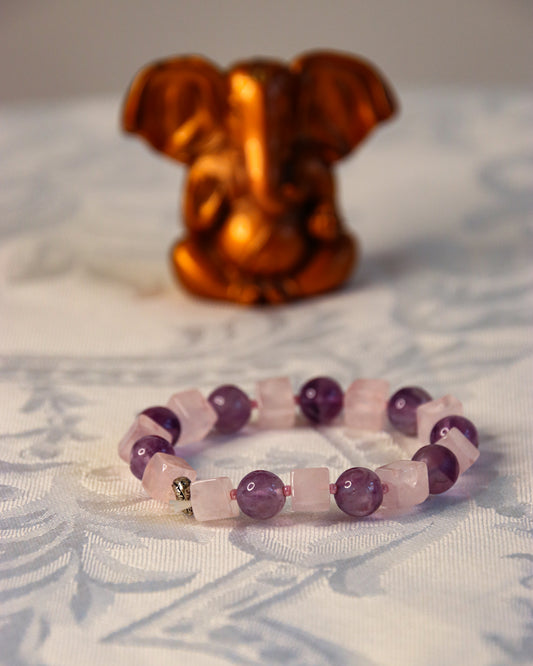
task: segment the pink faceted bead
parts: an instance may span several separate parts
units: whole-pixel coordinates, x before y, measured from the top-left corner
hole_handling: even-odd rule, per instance
[[[449,394],[438,399],[429,401],[420,405],[417,409],[417,438],[423,444],[429,444],[431,431],[434,425],[441,419],[450,415],[463,415],[463,407],[461,401]]]
[[[162,427],[146,415],[140,413],[136,418],[132,425],[119,443],[118,448],[118,452],[120,457],[129,464],[131,450],[134,444],[140,439],[146,436],[156,435],[164,439],[170,443],[172,442],[172,434],[167,430]]]
[[[277,429],[290,428],[294,425],[295,419],[295,408],[294,397],[290,380],[286,377],[272,378],[257,382],[256,387],[258,414],[258,424],[260,428],[271,429]]]
[[[181,433],[176,445],[180,446],[194,442],[201,441],[211,430],[216,422],[218,417],[216,412],[206,399],[201,392],[195,389],[191,389],[173,394],[167,403],[167,407],[171,409],[177,416],[181,424]]]
[[[455,455],[459,464],[459,475],[463,473],[473,465],[479,457],[480,453],[478,449],[463,435],[459,429],[454,427],[441,439],[437,443],[451,450]]]
[[[239,508],[237,502],[232,498],[231,493],[233,486],[231,480],[227,477],[218,477],[218,478],[196,481],[191,484],[191,500],[194,517],[199,521],[205,521],[225,519],[238,516],[239,514]]]
[[[312,468],[296,469],[291,472],[292,508],[293,511],[309,512],[324,512],[329,510],[330,504],[329,469],[324,467],[319,468]]]
[[[426,501],[429,494],[428,471],[425,463],[415,461],[401,460],[382,466],[375,470],[382,483],[388,490],[383,496],[383,501],[380,509],[393,511],[406,509]]]
[[[387,402],[390,391],[389,381],[377,379],[357,379],[349,386],[344,396],[344,406],[345,422],[349,427],[360,430],[379,431],[384,429],[387,410]]]
[[[166,503],[176,499],[172,486],[174,479],[181,477],[185,477],[192,481],[196,479],[197,475],[196,471],[184,460],[176,456],[163,453],[156,453],[149,461],[146,466],[142,479],[142,484],[147,493],[154,499]]]

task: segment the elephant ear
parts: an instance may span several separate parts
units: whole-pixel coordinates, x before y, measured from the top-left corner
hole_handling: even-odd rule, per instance
[[[181,162],[190,163],[199,155],[219,145],[224,140],[223,125],[226,109],[226,84],[224,74],[213,65],[199,57],[182,57],[166,60],[146,67],[136,75],[126,96],[122,117],[123,128],[144,138],[157,150]]]
[[[300,75],[299,107],[300,139],[303,143],[311,141],[325,161],[330,163],[342,158],[358,145],[377,124],[388,119],[395,112],[397,105],[391,89],[378,71],[361,59],[330,52],[314,52],[296,59],[291,65],[291,69]]]

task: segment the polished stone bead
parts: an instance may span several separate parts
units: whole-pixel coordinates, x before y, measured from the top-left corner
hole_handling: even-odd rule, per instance
[[[208,401],[217,413],[217,420],[214,427],[221,433],[226,434],[236,433],[239,430],[249,421],[251,413],[251,402],[247,395],[239,388],[233,385],[224,385],[215,389],[208,397]]]
[[[304,512],[324,512],[329,510],[330,506],[329,471],[325,466],[320,468],[305,468],[292,470],[291,475],[291,490],[292,498],[291,503],[293,511]]]
[[[227,477],[219,477],[217,478],[195,481],[191,486],[191,500],[194,517],[199,521],[205,521],[225,519],[238,516],[239,514],[239,508],[237,502],[231,498],[231,491],[233,487],[231,480]]]
[[[428,468],[423,462],[404,460],[399,460],[380,467],[375,470],[381,481],[383,487],[388,489],[383,495],[383,501],[379,510],[394,511],[408,509],[425,501],[429,494]]]
[[[438,441],[438,444],[448,448],[456,456],[459,466],[459,475],[461,475],[475,463],[479,457],[480,453],[478,449],[462,434],[460,430],[456,428],[452,428],[445,436]]]
[[[299,405],[302,412],[307,419],[313,423],[318,424],[323,424],[331,422],[340,412],[343,406],[343,393],[341,388],[337,382],[329,377],[317,377],[306,382],[299,392]]]
[[[287,377],[282,377],[278,378],[271,378],[257,382],[256,387],[256,391],[258,414],[258,427],[266,429],[277,429],[290,428],[294,425],[295,419],[295,409],[294,398],[290,381]]]
[[[392,426],[402,433],[409,436],[415,436],[417,433],[417,408],[424,403],[431,400],[431,396],[423,389],[419,387],[404,387],[396,392],[389,400],[387,407],[387,412],[389,420]]]
[[[166,453],[158,452],[151,457],[147,464],[142,477],[142,485],[146,492],[154,499],[167,503],[175,499],[175,494],[172,487],[172,483],[176,478],[185,477],[193,481],[197,478],[197,472],[184,460],[178,456]]]
[[[454,453],[446,447],[439,444],[431,444],[421,448],[413,455],[412,460],[426,463],[428,469],[429,489],[430,494],[440,494],[446,491],[453,486],[459,475],[459,463]]]
[[[337,504],[340,509],[349,515],[357,517],[363,517],[369,515],[378,509],[382,502],[383,496],[383,491],[380,479],[377,474],[368,469],[360,467],[356,467],[345,470],[336,481],[337,491],[334,496]]]
[[[255,470],[246,475],[240,482],[237,488],[237,501],[241,511],[252,518],[259,519],[267,519],[272,517],[281,511],[285,503],[286,499],[283,491],[284,485],[281,479],[273,473],[263,470]]]
[[[178,417],[171,410],[166,407],[160,406],[153,406],[142,411],[141,414],[147,416],[164,429],[168,431],[172,438],[171,441],[173,445],[178,440],[181,430],[181,426]]]
[[[468,419],[463,416],[455,415],[450,415],[441,419],[434,425],[430,435],[430,444],[436,443],[449,432],[452,428],[456,428],[476,447],[478,447],[478,434],[475,425]]]
[[[181,424],[181,434],[178,443],[179,446],[203,440],[213,427],[217,420],[217,414],[213,408],[199,390],[191,389],[173,394],[167,403],[167,407],[173,411],[177,416]]]
[[[378,432],[384,428],[386,416],[387,401],[390,390],[388,381],[377,379],[357,379],[349,386],[344,396],[344,417],[346,425],[354,429]]]
[[[137,441],[132,448],[130,458],[130,468],[132,472],[137,478],[141,480],[147,465],[152,456],[159,452],[174,455],[174,450],[171,443],[160,437],[156,436],[146,436]]]
[[[463,410],[462,403],[452,395],[448,394],[438,399],[428,401],[421,405],[417,409],[417,434],[419,441],[423,444],[430,444],[430,434],[435,424],[441,419],[452,414],[459,415],[463,415]]]
[[[155,435],[160,437],[172,443],[172,436],[168,431],[153,420],[148,416],[140,413],[136,418],[131,426],[119,443],[118,448],[118,452],[121,459],[128,463],[130,462],[131,452],[133,445],[140,439],[146,436]]]

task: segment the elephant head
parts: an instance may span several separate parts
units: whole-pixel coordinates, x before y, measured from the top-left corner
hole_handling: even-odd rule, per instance
[[[178,275],[192,291],[207,296],[247,302],[282,301],[325,291],[339,285],[349,275],[356,258],[356,243],[343,229],[335,208],[332,164],[350,153],[376,126],[394,113],[396,106],[391,90],[375,69],[361,59],[330,52],[313,52],[296,59],[288,66],[275,61],[259,59],[238,63],[225,72],[200,57],[180,57],[149,65],[136,76],[128,92],[123,111],[123,129],[141,135],[154,149],[190,166],[184,200],[184,214],[188,236],[174,247],[173,262]]]

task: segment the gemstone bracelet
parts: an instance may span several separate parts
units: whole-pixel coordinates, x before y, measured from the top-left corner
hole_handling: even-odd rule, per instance
[[[173,394],[166,406],[149,407],[139,414],[119,445],[119,456],[126,461],[149,495],[203,521],[236,517],[240,511],[253,519],[268,519],[279,513],[290,495],[293,511],[322,512],[329,510],[331,494],[340,509],[351,516],[364,517],[381,508],[393,511],[408,509],[426,500],[429,494],[445,493],[479,456],[476,426],[463,416],[462,403],[450,394],[435,400],[420,387],[403,387],[388,399],[389,385],[387,381],[376,379],[357,379],[344,393],[336,381],[327,377],[317,377],[307,381],[295,397],[288,377],[265,379],[257,383],[256,400],[252,400],[234,384],[217,387],[206,399],[198,390],[189,390]],[[422,445],[410,460],[399,460],[372,470],[355,466],[342,472],[335,483],[330,483],[328,468],[293,469],[289,486],[270,471],[256,470],[246,474],[235,489],[228,477],[198,480],[195,470],[184,460],[176,455],[174,447],[200,441],[213,429],[224,434],[236,433],[250,421],[253,409],[257,410],[258,428],[273,429],[289,428],[295,424],[296,404],[310,424],[321,425],[331,423],[344,410],[344,422],[352,429],[377,432],[384,429],[387,419],[394,428],[407,436],[416,436]]]

